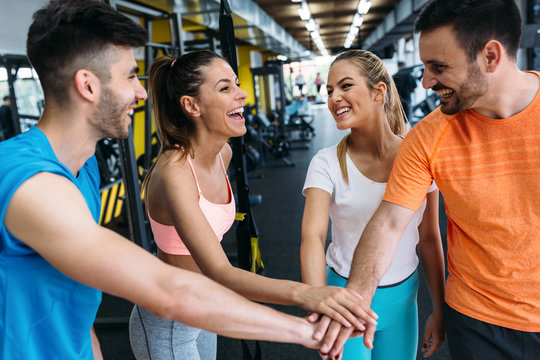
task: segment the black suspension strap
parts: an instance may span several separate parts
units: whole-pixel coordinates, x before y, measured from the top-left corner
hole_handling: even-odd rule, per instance
[[[244,136],[231,139],[233,153],[232,162],[235,169],[235,176],[238,201],[238,209],[237,220],[239,220],[236,231],[239,267],[243,269],[257,273],[263,271],[263,266],[258,245],[258,231],[252,213],[249,201],[249,190],[246,163],[246,154],[244,140]],[[227,0],[221,0],[220,6],[219,29],[222,53],[229,63],[235,73],[238,75],[238,67],[234,27],[231,10]],[[257,340],[255,343],[256,348],[253,356],[245,340],[241,340],[244,360],[261,360],[262,357],[260,344]]]
[[[263,268],[258,249],[258,230],[251,209],[249,199],[249,189],[246,165],[246,154],[244,140],[244,136],[231,139],[233,151],[233,156],[232,161],[235,168],[235,176],[238,200],[238,214],[237,219],[239,223],[236,230],[238,249],[239,267],[243,269],[255,272],[260,272]],[[234,35],[234,27],[230,8],[227,0],[221,0],[219,26],[220,31],[221,45],[223,56],[227,59],[235,73],[238,74],[235,38]],[[256,249],[256,254],[252,253],[252,249]]]

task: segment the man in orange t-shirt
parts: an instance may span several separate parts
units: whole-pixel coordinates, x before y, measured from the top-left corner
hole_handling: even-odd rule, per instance
[[[521,17],[514,0],[433,0],[425,6],[415,24],[415,32],[421,32],[419,44],[421,58],[425,66],[422,86],[437,92],[441,98],[441,106],[415,126],[405,139],[398,153],[383,201],[365,230],[356,249],[348,285],[363,296],[362,304],[367,308],[379,281],[391,262],[400,236],[416,210],[424,200],[431,181],[435,180],[444,198],[448,222],[448,271],[445,318],[450,354],[455,360],[480,359],[538,359],[540,352],[540,211],[537,202],[540,198],[540,83],[538,72],[521,72],[516,63],[516,55],[521,36]],[[333,349],[330,355],[335,355],[351,331],[332,322],[324,343]],[[363,339],[367,347],[372,347],[374,326],[368,325]],[[429,347],[428,339],[424,339],[424,347]]]

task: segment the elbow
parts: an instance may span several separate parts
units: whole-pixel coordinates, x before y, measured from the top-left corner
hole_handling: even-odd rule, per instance
[[[194,325],[195,319],[199,318],[204,315],[200,311],[203,307],[203,302],[201,291],[196,291],[201,288],[202,284],[198,284],[193,281],[189,281],[157,291],[150,306],[145,308],[158,317],[178,321],[190,325]]]

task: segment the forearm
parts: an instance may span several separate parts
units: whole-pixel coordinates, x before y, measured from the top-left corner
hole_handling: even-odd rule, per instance
[[[175,280],[179,283],[175,287],[172,278],[170,289],[165,289],[164,294],[169,300],[168,313],[157,314],[163,317],[170,318],[229,337],[249,339],[258,339],[270,341],[299,343],[305,346],[314,347],[316,342],[312,340],[313,332],[313,326],[303,319],[284,314],[262,305],[249,301],[232,291],[205,277],[190,272],[189,275]]]
[[[396,225],[392,221],[388,221],[384,216],[377,216],[381,208],[380,206],[377,211],[366,227],[355,250],[349,280],[346,287],[354,289],[362,295],[367,296],[371,299],[382,277],[391,264],[395,250],[408,220],[402,221]]]
[[[434,313],[442,314],[444,302],[445,272],[444,259],[444,255],[440,239],[436,239],[437,241],[429,242],[419,245],[419,252],[427,282],[428,287],[432,298]]]
[[[309,286],[304,284],[288,280],[273,279],[255,274],[248,271],[231,266],[225,266],[210,274],[205,274],[220,284],[251,300],[262,302],[275,304],[301,306],[301,299],[299,294]]]
[[[324,242],[318,239],[313,239],[303,236],[302,243],[300,248],[301,268],[303,282],[315,286],[323,286],[327,285],[326,276],[326,265],[325,250],[323,246]]]

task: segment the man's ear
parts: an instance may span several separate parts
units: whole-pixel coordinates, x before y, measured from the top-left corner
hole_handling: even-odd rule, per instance
[[[200,108],[195,98],[191,96],[190,96],[185,95],[180,98],[180,103],[185,112],[191,117],[196,117],[200,116]]]
[[[499,41],[495,40],[491,40],[486,43],[484,47],[479,54],[479,58],[486,72],[494,72],[498,67],[505,52],[502,45]]]
[[[75,73],[74,80],[74,84],[77,94],[87,101],[92,102],[98,101],[100,97],[101,93],[101,83],[99,79],[95,74],[88,70],[84,69],[80,69]]]

